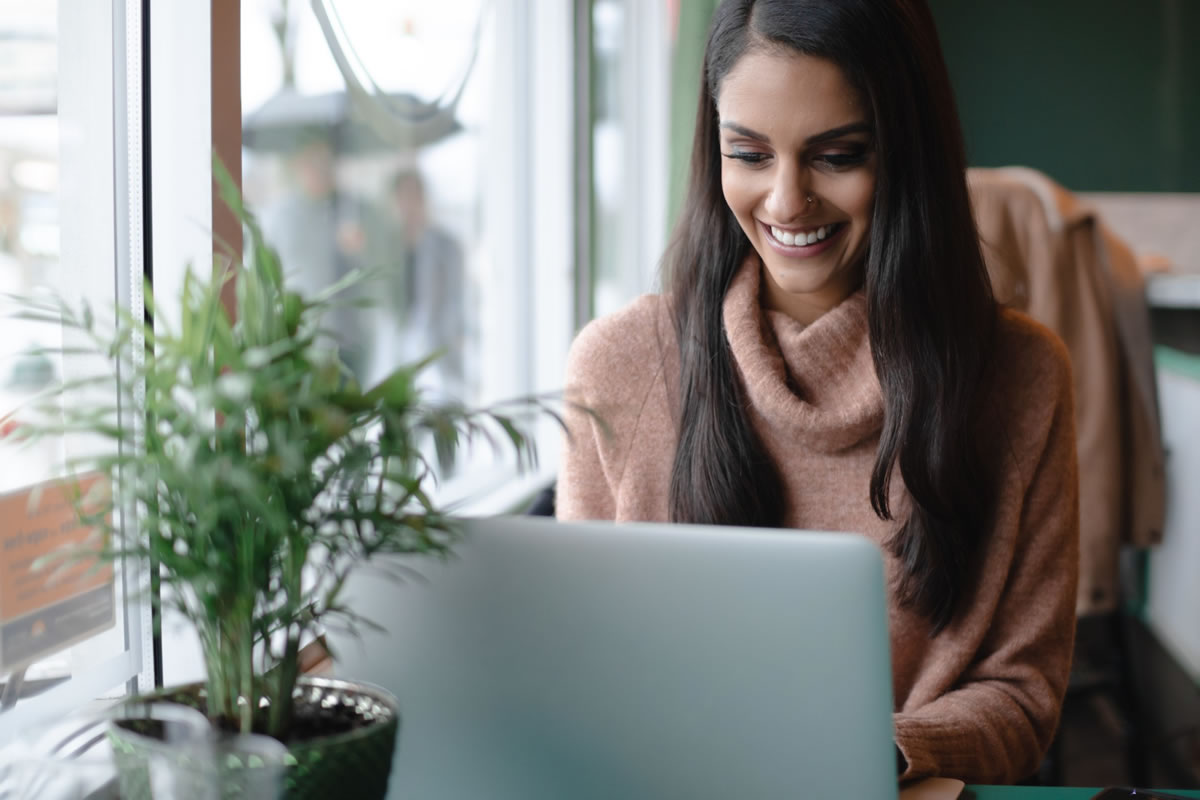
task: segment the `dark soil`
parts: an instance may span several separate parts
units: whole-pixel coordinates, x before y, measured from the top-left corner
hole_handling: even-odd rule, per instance
[[[305,742],[313,739],[340,734],[375,724],[377,720],[364,718],[357,713],[354,707],[338,704],[328,708],[322,707],[307,700],[303,700],[296,703],[290,734],[285,744]]]
[[[353,707],[340,704],[325,707],[306,698],[296,698],[291,727],[288,737],[282,742],[286,745],[301,744],[315,739],[337,735],[375,724],[378,720],[362,718]],[[139,734],[160,740],[165,739],[164,721],[149,719],[131,719],[117,722],[118,726]],[[206,698],[195,693],[163,696],[161,700],[165,702],[178,702],[196,709],[207,715]],[[219,718],[211,721],[219,730],[233,734],[239,732],[237,719]],[[253,732],[264,733],[267,721],[267,709],[263,709],[255,720]]]

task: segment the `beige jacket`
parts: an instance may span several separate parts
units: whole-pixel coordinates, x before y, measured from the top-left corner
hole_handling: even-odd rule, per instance
[[[1132,251],[1105,226],[1094,211],[1044,175],[1030,168],[969,169],[968,181],[987,264],[998,301],[1025,312],[1057,333],[1067,345],[1073,364],[1080,473],[1081,557],[1077,610],[1082,614],[1110,611],[1117,603],[1118,552],[1122,543],[1143,547],[1160,542],[1165,510],[1164,454],[1161,442],[1148,311],[1144,299],[1142,278]]]

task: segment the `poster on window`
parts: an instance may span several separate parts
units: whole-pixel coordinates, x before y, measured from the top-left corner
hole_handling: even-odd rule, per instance
[[[73,502],[74,488],[52,481],[0,496],[0,673],[22,668],[115,625],[115,604],[112,566],[69,555],[85,542],[92,529],[78,523]],[[100,478],[91,475],[78,483],[84,497]]]

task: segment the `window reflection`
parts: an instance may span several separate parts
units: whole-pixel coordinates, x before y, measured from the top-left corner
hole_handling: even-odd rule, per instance
[[[0,143],[0,295],[26,295],[53,284],[58,264],[58,128],[56,86],[57,78],[57,9],[55,3],[20,4],[0,1]],[[13,447],[20,419],[11,415],[27,400],[58,378],[59,367],[37,349],[59,344],[48,339],[50,330],[6,315],[0,316],[0,421],[0,445]],[[56,448],[49,441],[16,457],[0,458],[0,493],[9,492],[49,478]]]
[[[28,439],[22,425],[34,419],[41,393],[95,374],[99,365],[70,350],[78,341],[61,325],[23,320],[19,298],[61,297],[76,307],[85,300],[99,317],[111,313],[117,287],[127,273],[116,274],[114,116],[126,110],[85,100],[113,96],[111,58],[123,58],[110,39],[115,6],[107,3],[0,2],[0,556],[0,748],[22,733],[22,726],[70,696],[90,701],[96,694],[117,695],[142,665],[129,648],[138,627],[128,624],[122,580],[132,572],[123,565],[91,572],[85,563],[69,569],[38,569],[37,562],[85,531],[75,528],[75,515],[56,481],[71,470],[70,459],[94,445],[78,434]],[[72,388],[69,402],[112,404],[114,387],[97,384],[86,389]]]
[[[243,182],[249,204],[259,213],[268,239],[279,251],[286,271],[299,289],[316,292],[355,270],[366,270],[370,277],[326,323],[338,340],[343,359],[363,383],[373,383],[396,366],[441,351],[441,356],[425,374],[426,390],[472,403],[487,393],[479,378],[476,277],[486,263],[480,153],[487,135],[488,75],[473,66],[482,31],[464,20],[477,20],[486,7],[481,2],[380,4],[362,0],[302,4],[261,0],[243,3]]]

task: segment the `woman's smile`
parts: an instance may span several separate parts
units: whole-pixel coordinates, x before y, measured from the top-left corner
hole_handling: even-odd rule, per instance
[[[813,257],[825,251],[836,242],[837,238],[845,232],[847,226],[843,223],[833,223],[812,227],[793,229],[770,225],[759,220],[759,224],[765,231],[765,238],[773,248],[784,256],[800,258]]]

